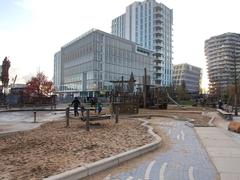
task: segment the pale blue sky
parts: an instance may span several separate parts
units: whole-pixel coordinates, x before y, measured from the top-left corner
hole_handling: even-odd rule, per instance
[[[7,31],[11,32],[18,28],[27,24],[31,19],[31,13],[22,8],[18,6],[14,5],[15,0],[0,0],[0,30]]]
[[[70,0],[0,0],[0,60],[2,61],[8,55],[12,63],[10,71],[12,77],[18,75],[17,82],[24,82],[30,76],[36,73],[39,69],[47,74],[50,79],[53,75],[53,61],[54,53],[58,51],[63,45],[84,33],[92,28],[96,28],[110,33],[111,27],[111,20],[125,12],[125,8],[134,1],[130,0]],[[204,41],[212,36],[221,34],[227,32],[233,32],[240,33],[240,26],[239,21],[240,13],[239,9],[240,5],[240,0],[158,0],[174,10],[173,52],[174,64],[181,63],[188,63],[203,68],[204,76],[203,84],[207,85],[206,62],[204,54]]]

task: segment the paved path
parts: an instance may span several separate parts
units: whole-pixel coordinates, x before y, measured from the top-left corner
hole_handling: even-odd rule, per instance
[[[146,161],[140,164],[138,164],[136,168],[121,173],[115,174],[110,174],[105,177],[105,180],[111,179],[130,180],[167,180],[207,180],[217,179],[217,173],[214,167],[211,163],[209,159],[207,154],[202,146],[199,142],[194,129],[191,128],[185,125],[184,122],[180,122],[165,118],[154,118],[154,123],[156,126],[160,126],[165,133],[170,139],[171,143],[171,149],[165,152],[157,154],[151,161]]]
[[[204,128],[195,128],[211,159],[220,174],[221,179],[224,180],[240,180],[240,134],[234,133],[227,130],[229,122],[225,120],[215,112],[210,112],[209,115],[213,117],[215,117],[214,124],[218,127]]]
[[[240,144],[230,136],[227,135],[224,129],[216,128],[217,127],[213,127],[209,128],[196,128],[196,130],[208,153],[212,161],[220,174],[221,180],[240,180]]]
[[[34,119],[33,114],[33,112],[27,111],[24,111],[20,112],[1,112],[0,115],[0,135],[3,134],[12,132],[19,131],[27,130],[35,128],[42,124],[43,122],[55,120],[60,118],[63,117],[65,112],[37,112],[37,123],[33,123]]]

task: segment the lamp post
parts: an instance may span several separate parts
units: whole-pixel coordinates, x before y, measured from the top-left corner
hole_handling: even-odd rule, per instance
[[[234,99],[235,113],[236,117],[238,114],[238,108],[237,110],[238,106],[238,94],[237,79],[237,66],[236,68],[237,65],[236,60],[235,47],[234,49],[234,56],[233,54],[234,62],[234,80],[235,92]]]

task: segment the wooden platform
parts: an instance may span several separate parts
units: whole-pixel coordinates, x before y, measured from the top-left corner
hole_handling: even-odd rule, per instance
[[[109,119],[111,118],[111,115],[109,114],[105,114],[107,115],[99,115],[89,116],[89,121],[95,121]],[[86,121],[87,117],[88,116],[83,116],[85,117],[81,117],[81,120]]]

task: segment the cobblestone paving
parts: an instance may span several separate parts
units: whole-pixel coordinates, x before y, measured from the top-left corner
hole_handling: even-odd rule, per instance
[[[171,149],[166,152],[158,154],[152,161],[145,162],[137,166],[137,168],[127,171],[123,173],[112,175],[108,175],[104,180],[113,180],[117,179],[122,180],[165,180],[163,179],[170,180],[212,180],[217,179],[217,173],[215,167],[211,163],[209,157],[197,138],[195,131],[191,127],[186,126],[184,122],[173,121],[163,122],[156,122],[162,129],[167,135],[170,139],[172,143]]]

